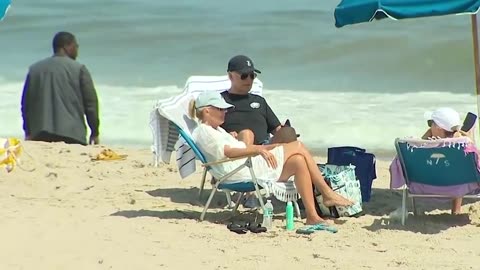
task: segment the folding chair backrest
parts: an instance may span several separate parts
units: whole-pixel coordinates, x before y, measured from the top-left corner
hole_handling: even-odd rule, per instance
[[[182,137],[191,148],[194,152],[196,157],[203,163],[207,163],[207,161],[205,157],[201,152],[193,140],[184,130],[177,126],[177,128],[181,137]]]
[[[466,154],[465,149],[465,144],[446,144],[434,147],[428,147],[428,141],[424,147],[414,147],[406,140],[396,140],[396,147],[398,156],[402,165],[407,185],[411,182],[413,182],[435,186],[448,186],[476,182],[480,181],[480,176],[477,169],[477,160],[476,153],[471,152]]]

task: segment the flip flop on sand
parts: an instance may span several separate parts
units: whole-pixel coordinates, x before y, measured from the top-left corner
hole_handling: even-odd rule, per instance
[[[253,233],[260,233],[267,232],[267,228],[266,227],[262,227],[261,224],[255,224],[247,223],[247,228]]]
[[[249,231],[248,230],[245,224],[239,224],[231,223],[227,225],[227,227],[229,230],[238,234],[245,234]]]
[[[247,222],[247,223],[238,224],[236,223],[232,223],[227,225],[227,227],[229,230],[238,234],[244,234],[248,232],[249,231],[253,233],[262,233],[267,231],[267,228],[261,226],[261,224],[252,224]]]
[[[298,229],[297,229],[296,233],[301,234],[311,234],[315,232],[316,231],[327,231],[333,233],[337,233],[338,231],[336,228],[327,224],[321,223],[313,225],[307,225]]]

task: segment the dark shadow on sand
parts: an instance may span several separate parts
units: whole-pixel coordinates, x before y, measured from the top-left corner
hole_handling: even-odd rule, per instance
[[[405,226],[402,226],[399,220],[392,221],[388,218],[381,218],[375,219],[372,225],[362,227],[373,232],[380,230],[394,230],[405,231],[424,234],[436,234],[454,227],[459,227],[468,225],[472,222],[467,214],[456,215],[444,214],[440,214],[418,215],[414,216],[410,213],[406,222]]]
[[[131,210],[119,211],[111,214],[111,216],[119,216],[127,218],[150,217],[162,219],[186,219],[195,220],[199,221],[199,218],[201,214],[201,211],[185,210],[179,210],[181,209],[159,211],[155,210],[148,210],[142,209],[140,210]],[[224,211],[216,212],[207,212],[205,218],[204,222],[209,222],[217,224],[225,224],[229,223],[233,221],[237,222],[240,221],[257,221],[262,219],[258,214],[250,212],[239,212],[234,216],[232,216],[232,212],[228,209]]]
[[[435,234],[456,226],[464,226],[470,224],[470,220],[467,214],[453,216],[449,214],[434,214],[426,215],[422,212],[428,212],[436,209],[449,211],[450,207],[450,200],[428,200],[418,201],[417,205],[420,215],[414,216],[410,213],[406,226],[402,226],[399,222],[390,222],[388,214],[400,207],[402,198],[401,191],[373,188],[370,201],[363,204],[363,215],[368,215],[377,217],[371,225],[362,227],[370,231],[377,231],[382,229],[407,231],[425,234]],[[205,189],[200,200],[198,197],[199,188],[195,187],[190,188],[162,188],[145,192],[151,196],[156,197],[169,198],[172,202],[180,204],[188,204],[198,206],[198,210],[186,209],[180,206],[176,209],[165,210],[161,211],[153,210],[135,210],[121,211],[111,214],[113,216],[122,216],[127,218],[146,217],[153,217],[163,219],[186,219],[199,220],[200,215],[212,189]],[[222,192],[217,192],[214,197],[205,217],[205,221],[218,224],[234,221],[262,221],[261,212],[251,212],[246,209],[239,208],[240,211],[233,217],[231,209],[226,208],[226,195]],[[276,200],[272,197],[272,202],[274,206],[275,219],[284,219],[285,203]],[[336,224],[348,222],[349,219],[334,220]],[[408,205],[409,212],[414,211],[409,200]],[[465,203],[469,203],[473,200],[465,200]],[[303,219],[305,217],[302,210]]]
[[[151,196],[156,197],[169,198],[173,202],[181,204],[189,204],[204,207],[212,190],[210,189],[206,189],[204,190],[200,199],[198,197],[199,188],[195,187],[190,188],[167,188],[157,189],[150,191],[145,192]],[[227,203],[226,196],[224,192],[219,192],[217,191],[214,196],[212,201],[208,209],[222,209],[226,207]],[[286,203],[276,200],[273,195],[268,198],[262,198],[266,204],[267,199],[271,200],[274,207],[274,214],[280,214],[285,212]],[[236,199],[232,195],[232,200]]]
[[[173,203],[194,205],[200,207],[199,210],[186,209],[181,206],[174,210],[157,211],[149,210],[131,210],[121,211],[111,214],[113,216],[122,216],[127,218],[146,217],[154,217],[162,219],[186,219],[199,220],[201,214],[204,206],[207,201],[212,189],[205,189],[202,194],[201,198],[198,197],[199,188],[195,187],[189,188],[161,188],[145,192],[153,197],[169,198]],[[209,207],[205,216],[205,221],[215,223],[225,223],[233,221],[238,221],[261,222],[262,218],[262,214],[260,210],[244,208],[240,205],[236,214],[232,217],[232,209],[227,208],[227,202],[225,193],[217,191]],[[284,219],[285,208],[286,204],[277,200],[272,195],[271,199],[274,206],[274,219]],[[263,202],[266,202],[265,197]]]
[[[198,197],[199,192],[199,188],[195,187],[190,188],[164,188],[147,191],[145,192],[153,197],[169,198],[172,202],[182,204],[189,204],[203,207],[205,203],[206,203],[211,192],[211,189],[205,189],[202,194],[201,198]],[[216,193],[208,209],[214,209],[223,208],[227,205],[226,196],[223,192],[216,192]]]
[[[413,215],[413,208],[411,199],[407,199],[407,208],[410,213],[407,219],[405,226],[402,226],[399,220],[392,220],[388,217],[390,213],[401,207],[402,201],[402,192],[398,190],[382,189],[373,188],[370,201],[363,204],[363,211],[365,215],[378,216],[371,225],[362,227],[370,231],[376,231],[384,229],[389,230],[398,230],[426,234],[436,234],[453,227],[469,225],[471,221],[468,214],[450,215],[451,203],[451,199],[416,199],[416,203],[418,215]],[[448,213],[427,213],[436,210],[448,211]],[[475,202],[475,200],[469,199],[464,199],[464,204]]]
[[[198,197],[199,192],[199,188],[195,187],[189,188],[163,188],[147,191],[145,192],[153,197],[169,198],[173,203],[194,205],[199,207],[198,210],[188,209],[185,207],[180,206],[176,209],[162,210],[148,210],[144,209],[138,210],[128,210],[115,212],[110,216],[122,216],[128,218],[147,217],[151,217],[163,219],[184,219],[199,220],[200,216],[212,190],[210,189],[205,189],[202,194],[201,198]],[[232,217],[232,209],[226,207],[227,203],[225,192],[216,192],[205,216],[205,221],[218,224],[227,223],[234,221],[256,221],[261,220],[261,214],[253,212],[248,209],[244,209],[240,206],[236,214]]]
[[[369,202],[363,202],[363,215],[382,216],[387,215],[398,208],[400,208],[402,203],[402,192],[398,190],[383,189],[373,188],[371,197]],[[417,207],[420,212],[426,212],[438,209],[439,210],[450,211],[451,207],[451,199],[420,199],[416,198],[417,204],[416,202]],[[408,210],[412,212],[413,210],[411,199],[408,199],[407,204]],[[464,199],[463,204],[473,203],[477,200],[471,199]]]

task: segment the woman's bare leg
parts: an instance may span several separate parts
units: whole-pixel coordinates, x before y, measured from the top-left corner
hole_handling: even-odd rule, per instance
[[[328,207],[333,206],[347,206],[352,204],[352,202],[336,193],[328,186],[323,177],[315,161],[309,152],[300,141],[289,143],[283,145],[284,149],[284,157],[286,161],[293,155],[300,155],[304,157],[308,170],[310,174],[312,183],[318,188],[322,195],[324,204]]]
[[[304,157],[300,155],[292,155],[285,161],[280,179],[287,179],[291,177],[289,176],[295,175],[295,182],[296,188],[302,198],[302,201],[305,207],[306,219],[306,224],[317,224],[325,221],[316,213],[311,177],[307,166]]]
[[[451,212],[453,214],[460,214],[461,212],[462,201],[462,197],[458,198],[453,199],[452,203],[452,207]]]

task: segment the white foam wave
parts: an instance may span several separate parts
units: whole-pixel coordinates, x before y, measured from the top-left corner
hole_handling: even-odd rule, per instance
[[[354,145],[370,149],[390,152],[394,151],[393,142],[396,137],[421,136],[427,128],[426,122],[423,118],[424,112],[442,106],[448,106],[454,108],[464,116],[468,111],[477,112],[474,95],[436,92],[403,93],[399,94],[354,92],[320,92],[282,91],[280,96],[276,91],[268,91],[264,92],[271,106],[281,119],[290,118],[292,123],[300,134],[303,141],[315,148],[327,148],[331,146],[348,145]]]
[[[294,90],[271,90],[267,88],[264,92],[265,97],[282,122],[289,118],[304,142],[309,146],[318,150],[337,145],[356,145],[374,151],[394,152],[393,142],[396,137],[419,136],[426,130],[426,123],[423,118],[423,112],[441,106],[451,106],[464,115],[469,111],[477,112],[474,95],[439,92],[399,93],[392,94],[384,93],[346,92],[338,91],[318,92]],[[152,141],[152,136],[149,126],[149,115],[156,101],[181,93],[182,88],[175,86],[162,86],[150,88],[97,85],[101,112],[101,137],[106,144],[131,145],[149,147]],[[0,81],[0,99],[2,103],[0,110],[0,136],[16,136],[23,137],[20,101],[23,83]]]

